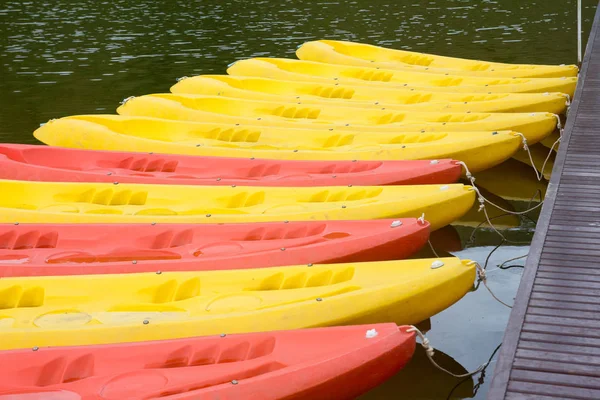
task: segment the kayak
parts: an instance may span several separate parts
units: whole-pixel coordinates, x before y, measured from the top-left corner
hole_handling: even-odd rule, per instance
[[[104,345],[77,346],[0,351],[0,372],[4,379],[0,386],[0,396],[35,394],[41,399],[61,391],[86,399],[174,398],[195,400],[232,399],[262,400],[273,399],[352,399],[382,383],[404,367],[412,357],[416,346],[415,335],[409,327],[386,323],[365,325],[215,336],[194,337],[183,339]]]
[[[304,104],[318,104],[371,109],[382,109],[402,111],[457,112],[548,112],[556,114],[564,114],[567,106],[567,96],[562,93],[498,93],[494,94],[433,92],[421,90],[409,89],[402,90],[351,84],[326,84],[317,82],[286,81],[257,77],[218,75],[202,75],[181,78],[178,83],[171,87],[171,92],[177,94],[193,94],[212,95],[270,101],[300,101]]]
[[[457,58],[381,47],[367,44],[330,40],[307,41],[296,50],[297,57],[302,60],[347,65],[384,68],[410,72],[422,72],[436,74],[454,74],[464,76],[523,78],[576,77],[579,71],[577,65],[549,65],[509,64]]]
[[[242,269],[305,264],[374,261],[408,258],[426,244],[429,236],[429,222],[415,219],[385,219],[361,221],[314,221],[266,223],[188,225],[174,224],[139,224],[135,225],[87,224],[62,225],[58,224],[0,224],[0,277],[131,273],[165,271],[188,271]]]
[[[274,79],[336,83],[342,83],[367,84],[374,87],[393,88],[413,88],[417,90],[424,90],[440,92],[464,93],[468,92],[487,93],[532,93],[561,92],[573,97],[577,81],[577,77],[545,78],[510,78],[476,77],[397,71],[399,70],[329,64],[307,61],[278,58],[255,58],[235,61],[227,70],[228,75],[247,76],[257,76]]]
[[[8,144],[0,144],[0,179],[72,182],[115,182],[193,185],[297,186],[332,186],[363,185],[440,184],[457,182],[461,173],[461,166],[451,159],[441,159],[434,163],[427,161],[325,161],[260,160],[249,158],[198,157],[177,155],[81,150],[43,146]]]
[[[401,325],[418,323],[452,305],[471,290],[475,277],[475,266],[469,261],[450,258],[387,261],[374,263],[337,264],[220,271],[143,273],[134,274],[63,276],[0,279],[2,320],[0,350],[52,346],[68,346],[170,339],[207,335],[294,329],[342,325],[394,322]]]
[[[338,161],[376,161],[425,159],[435,163],[449,157],[464,162],[472,172],[476,172],[499,164],[518,151],[522,141],[520,136],[508,131],[491,132],[407,133],[335,132],[325,128],[303,129],[256,126],[247,127],[230,124],[191,122],[143,117],[130,117],[114,115],[85,115],[52,120],[35,131],[34,136],[40,141],[53,146],[88,149],[151,152],[245,159],[259,158],[263,159],[327,161],[327,165],[344,165]],[[333,167],[336,177],[336,184],[340,184],[341,168]],[[301,178],[293,178],[296,183]]]
[[[349,107],[306,105],[300,103],[276,102],[229,98],[216,96],[191,95],[166,93],[147,95],[131,98],[118,108],[117,112],[121,115],[132,116],[143,116],[170,119],[192,121],[279,127],[316,128],[331,128],[346,132],[364,131],[383,132],[439,132],[462,131],[493,131],[510,130],[522,133],[533,145],[552,133],[557,126],[557,115],[550,113],[455,113],[433,112],[399,112],[384,110],[359,110]]]
[[[158,185],[109,183],[65,183],[16,181],[0,180],[0,223],[157,223],[170,222],[190,224],[195,223],[223,223],[262,222],[292,220],[359,220],[393,218],[417,218],[424,214],[434,230],[452,222],[468,210],[474,202],[475,194],[471,187],[460,184],[441,185],[392,186],[312,187],[271,187]]]

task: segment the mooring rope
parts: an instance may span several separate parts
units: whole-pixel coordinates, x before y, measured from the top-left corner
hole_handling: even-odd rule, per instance
[[[471,261],[468,265],[475,265],[477,272],[479,281],[484,284],[484,285],[489,292],[491,294],[493,298],[503,305],[509,308],[512,308],[512,306],[506,303],[497,297],[491,289],[487,284],[487,277],[485,269],[481,267],[479,263],[475,261]]]
[[[430,343],[428,338],[415,326],[411,326],[406,332],[415,332],[421,341],[421,345],[424,349],[427,356],[430,361],[435,367],[441,371],[446,373],[456,378],[463,378],[471,376],[476,374],[484,370],[491,360],[480,366],[474,371],[463,374],[455,374],[439,365],[433,358],[434,354],[434,350]]]
[[[485,376],[486,370],[493,361],[492,361],[494,357],[498,351],[501,347],[502,343],[500,343],[495,349],[490,356],[486,365],[482,371],[477,381],[473,388],[473,393],[472,397],[475,397],[483,384],[485,380]],[[453,394],[456,389],[470,377],[466,377],[455,385],[449,393],[446,400],[450,400],[453,398]]]
[[[432,243],[431,243],[430,239],[428,239],[428,243],[432,251],[436,258],[440,258],[440,257],[434,248]]]

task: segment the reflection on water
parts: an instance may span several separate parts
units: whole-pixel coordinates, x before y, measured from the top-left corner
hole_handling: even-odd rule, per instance
[[[210,2],[205,0],[185,1],[114,0],[109,2],[49,0],[43,2],[4,0],[0,6],[0,62],[2,69],[0,84],[0,142],[36,143],[31,132],[48,119],[73,114],[113,112],[121,99],[134,95],[167,91],[177,77],[224,72],[227,64],[237,59],[255,56],[292,57],[296,46],[304,41],[320,38],[351,40],[455,56],[508,62],[571,63],[576,62],[575,3],[561,1],[457,0],[392,1],[376,0],[323,1],[279,0]],[[510,310],[494,300],[481,285],[459,302],[430,320],[429,339],[438,350],[436,360],[458,374],[473,370],[487,360],[501,341]],[[441,399],[484,398],[493,368],[493,362],[483,382],[471,379],[461,382],[433,368],[419,349],[410,365],[387,383],[362,398],[367,399]],[[516,216],[488,206],[488,216],[505,238],[503,245],[495,250],[488,260],[488,283],[498,297],[511,304],[520,280],[521,268],[501,269],[497,266],[506,260],[527,254],[540,208],[526,215]],[[525,154],[520,153],[521,161],[511,160],[491,170],[476,174],[477,182],[486,197],[506,210],[523,211],[535,205],[546,189],[547,181],[538,182]],[[464,218],[432,235],[432,247],[440,257],[449,254],[476,260],[483,265],[491,252],[502,242],[499,235],[487,226],[487,219],[476,205]],[[557,134],[532,148],[536,165],[543,162]],[[584,0],[584,28],[588,33],[596,1]],[[418,256],[435,257],[432,248],[425,248]],[[522,265],[523,259],[510,263]]]
[[[427,357],[424,350],[421,346],[417,346],[414,356],[407,366],[395,376],[382,385],[358,399],[363,400],[403,399],[418,400],[441,399],[469,399],[473,397],[475,383],[471,377],[465,379],[455,378],[435,368]],[[460,364],[450,356],[440,351],[436,351],[433,358],[440,366],[453,373],[459,375],[469,372]]]

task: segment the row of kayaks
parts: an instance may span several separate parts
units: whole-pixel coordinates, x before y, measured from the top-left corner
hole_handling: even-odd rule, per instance
[[[239,60],[228,67],[228,76],[208,75],[181,79],[168,93],[126,98],[116,115],[81,115],[52,120],[33,133],[41,141],[54,147],[1,144],[0,149],[0,369],[0,398],[89,399],[155,398],[178,399],[352,399],[381,383],[409,362],[416,344],[414,326],[456,303],[473,287],[477,263],[452,257],[413,258],[434,232],[471,212],[477,195],[473,187],[457,183],[465,166],[481,175],[485,187],[487,170],[513,157],[528,161],[518,151],[524,144],[548,147],[576,86],[577,67],[512,65],[435,56],[348,42],[320,41],[303,44],[297,53],[300,60],[262,59]]]

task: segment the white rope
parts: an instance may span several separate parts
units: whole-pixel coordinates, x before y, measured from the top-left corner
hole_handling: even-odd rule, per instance
[[[493,298],[503,305],[509,308],[512,308],[512,306],[506,303],[497,297],[490,288],[487,284],[487,277],[485,269],[481,267],[481,265],[475,261],[471,261],[468,265],[472,265],[474,264],[476,268],[479,280],[481,281],[492,296]]]
[[[563,130],[562,123],[558,114],[554,114],[554,115],[557,120],[557,126],[556,126],[559,131],[559,135],[562,137]],[[567,104],[570,104],[570,102],[571,101],[567,100]]]
[[[432,251],[436,258],[440,258],[440,257],[437,253],[432,244],[430,240],[428,238],[428,243]]]
[[[476,374],[480,372],[490,363],[489,361],[485,363],[478,367],[475,371],[462,374],[455,374],[440,366],[433,358],[434,354],[434,350],[429,341],[421,331],[417,327],[411,326],[406,332],[415,332],[417,336],[421,339],[421,345],[424,349],[427,356],[431,363],[438,369],[456,378],[463,378],[471,376]]]

